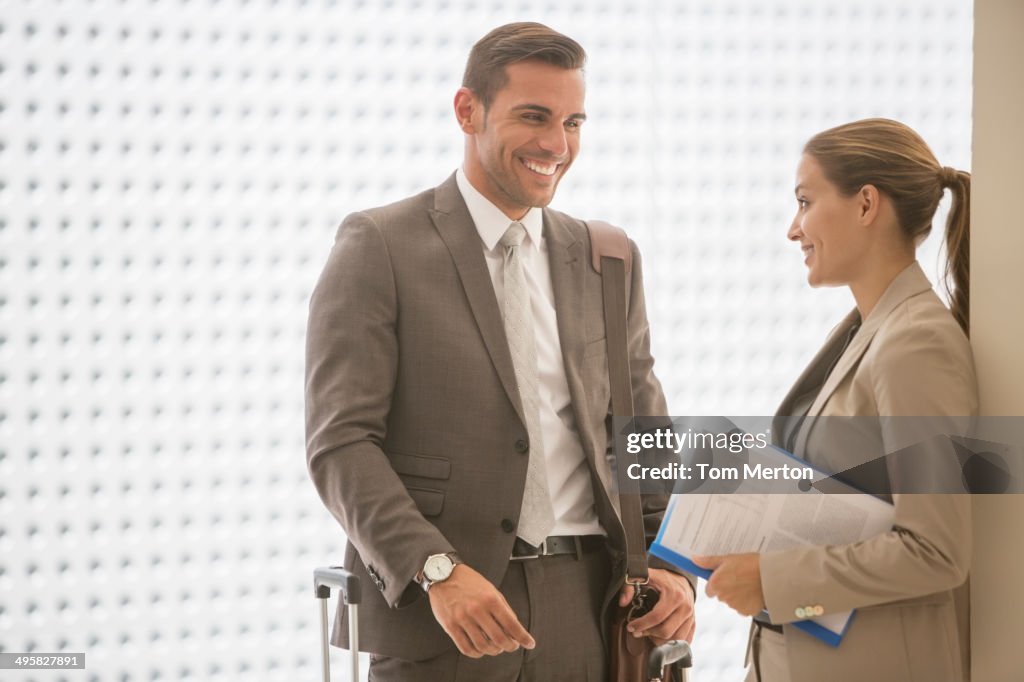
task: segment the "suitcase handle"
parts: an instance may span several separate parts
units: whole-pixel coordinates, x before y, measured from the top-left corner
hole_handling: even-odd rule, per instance
[[[344,603],[348,605],[349,633],[349,645],[351,656],[351,678],[353,682],[359,682],[359,645],[358,608],[361,598],[360,584],[357,576],[341,567],[319,567],[314,570],[314,588],[315,596],[320,602],[322,668],[323,682],[330,682],[330,650],[328,628],[328,609],[327,602],[330,596],[332,587],[340,589]]]
[[[648,676],[650,680],[661,680],[664,667],[675,664],[682,674],[683,682],[688,679],[688,670],[692,665],[692,651],[690,645],[685,640],[673,640],[654,648],[651,652],[648,663]]]
[[[330,587],[341,588],[345,604],[359,604],[361,599],[359,580],[355,575],[343,568],[335,566],[336,567],[319,567],[314,570],[314,584],[317,598],[324,599],[330,597]]]

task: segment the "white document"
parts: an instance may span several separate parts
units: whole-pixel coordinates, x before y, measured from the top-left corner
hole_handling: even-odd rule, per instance
[[[710,494],[689,493],[673,495],[652,553],[705,577],[710,573],[691,563],[690,557],[704,555],[723,555],[748,552],[763,553],[810,545],[835,545],[857,542],[890,530],[894,520],[894,507],[880,498],[848,488],[849,494],[824,494],[812,487],[808,492],[789,494],[758,494],[752,493]],[[832,633],[832,637],[813,628],[802,628],[837,646],[853,611],[819,616],[810,620]],[[842,484],[833,483],[833,489]]]
[[[751,552],[762,553],[809,545],[828,545],[845,544],[863,540],[891,529],[893,521],[893,506],[873,496],[865,494],[825,494],[814,490],[801,494],[673,494],[671,513],[665,521],[660,543],[684,556],[733,554]]]

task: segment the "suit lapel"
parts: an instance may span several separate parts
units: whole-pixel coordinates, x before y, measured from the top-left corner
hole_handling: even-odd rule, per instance
[[[888,287],[874,307],[826,380],[821,390],[809,411],[808,416],[814,417],[820,413],[826,402],[849,372],[858,364],[860,359],[866,351],[879,328],[892,311],[909,298],[931,289],[931,285],[916,261],[897,276]]]
[[[829,371],[837,362],[845,347],[846,339],[852,326],[860,322],[859,313],[854,309],[830,334],[823,346],[804,370],[778,408],[772,425],[773,442],[791,452],[796,452],[795,443],[797,432],[808,415],[811,406],[821,392]]]
[[[582,404],[581,400],[583,396],[580,369],[585,342],[585,327],[583,298],[585,273],[582,243],[566,222],[553,212],[544,210],[544,234],[547,246],[559,337],[564,366],[574,407]]]
[[[829,374],[808,411],[807,416],[814,417],[820,414],[825,404],[848,373],[858,364],[861,357],[867,349],[879,325],[865,323],[855,334]],[[838,330],[842,334],[837,334],[840,343],[844,342],[852,324],[859,318],[854,310],[846,319],[842,329]]]
[[[820,391],[808,410],[807,417],[812,418],[820,415],[826,403],[847,375],[857,367],[861,358],[868,349],[875,335],[888,316],[901,304],[909,298],[931,289],[931,284],[916,261],[897,276],[885,291],[827,377]],[[802,451],[806,443],[810,428],[802,428],[797,443],[797,451]],[[844,321],[843,327],[848,331],[858,315],[855,309]]]
[[[544,225],[562,356],[572,407],[585,457],[594,477],[595,495],[597,490],[608,491],[613,484],[611,471],[604,457],[604,448],[592,446],[593,442],[603,443],[607,435],[602,431],[594,435],[590,419],[586,413],[586,400],[585,381],[593,381],[594,377],[583,377],[583,357],[586,344],[586,276],[590,261],[585,249],[586,236],[583,228],[553,211],[544,210]],[[604,497],[615,510],[618,500],[605,493]]]
[[[827,369],[834,365],[842,351],[846,335],[853,324],[859,323],[860,319],[858,312],[853,310],[831,331],[825,343],[801,374],[775,413],[782,416],[806,416],[810,404],[808,402],[802,410],[799,405],[806,402],[804,399],[809,392],[813,391],[816,396],[824,384]]]
[[[505,334],[503,321],[483,252],[481,240],[459,190],[453,174],[435,190],[435,208],[430,213],[432,221],[451,255],[482,338],[505,391],[522,421],[526,423],[515,378],[514,368]]]

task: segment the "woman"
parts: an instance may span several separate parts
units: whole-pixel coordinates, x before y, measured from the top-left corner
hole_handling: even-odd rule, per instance
[[[848,286],[857,306],[836,328],[780,406],[772,436],[813,464],[836,473],[851,466],[838,455],[851,440],[826,436],[822,416],[851,417],[907,416],[966,417],[977,413],[977,386],[967,334],[970,174],[940,165],[924,141],[908,126],[886,119],[866,119],[821,132],[807,143],[797,171],[797,212],[787,236],[802,247],[811,286]],[[863,542],[840,546],[819,546],[768,553],[698,558],[698,563],[714,570],[706,591],[746,616],[767,608],[772,623],[755,621],[748,649],[748,682],[847,680],[952,682],[967,678],[966,582],[970,553],[969,499],[963,495],[900,495],[896,490],[894,529]],[[947,278],[952,280],[952,311],[942,304],[916,261],[915,248],[930,231],[932,219],[945,189],[951,189],[953,203],[946,227]],[[789,625],[801,617],[849,611],[857,611],[839,647],[831,647]],[[891,453],[902,446],[875,421],[874,444]]]

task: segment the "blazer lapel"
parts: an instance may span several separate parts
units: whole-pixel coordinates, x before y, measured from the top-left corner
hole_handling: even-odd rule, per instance
[[[859,312],[855,308],[832,331],[823,346],[804,370],[778,408],[772,425],[773,443],[794,453],[796,435],[814,402],[822,389],[830,369],[834,366],[845,349],[847,337],[852,327],[860,322]]]
[[[837,360],[808,411],[807,416],[812,417],[819,415],[828,399],[846,376],[859,362],[861,357],[867,349],[879,325],[871,324],[865,321]],[[851,326],[860,318],[854,310],[843,322],[847,322],[838,332],[840,343],[844,341],[851,330]]]
[[[435,208],[429,214],[442,239],[450,252],[481,335],[503,387],[521,420],[526,423],[515,377],[514,368],[504,330],[504,325],[484,255],[481,240],[459,190],[453,174],[435,190]]]
[[[826,380],[818,396],[810,408],[808,416],[817,416],[821,411],[825,403],[845,377],[858,363],[860,359],[869,346],[876,332],[891,312],[910,297],[931,289],[931,285],[916,261],[897,276],[883,294],[870,313]]]
[[[820,415],[826,403],[846,376],[858,365],[861,358],[869,347],[876,333],[890,313],[909,298],[931,289],[931,284],[916,261],[897,276],[885,291],[836,363],[807,413],[807,417],[813,418]],[[801,452],[806,443],[810,428],[802,428],[797,447]],[[857,316],[857,311],[853,310],[843,322],[847,332]]]
[[[586,344],[586,318],[585,284],[589,258],[585,251],[585,235],[579,226],[551,211],[544,210],[544,225],[562,356],[573,410],[585,456],[592,473],[605,491],[610,490],[613,484],[613,475],[604,456],[604,431],[594,434],[591,422],[586,413],[586,400],[585,381],[594,379],[582,377],[584,352]],[[618,498],[608,497],[614,509]]]
[[[585,326],[583,301],[585,265],[583,255],[583,245],[569,226],[557,214],[544,210],[544,234],[548,252],[548,257],[555,303],[558,331],[564,366],[574,407],[581,404],[583,394],[580,374],[582,357],[585,344]],[[579,424],[581,415],[577,414]]]

